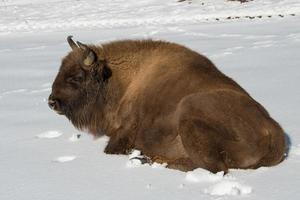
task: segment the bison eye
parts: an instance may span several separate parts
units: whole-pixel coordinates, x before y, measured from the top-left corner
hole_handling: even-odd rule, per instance
[[[73,84],[81,84],[79,83],[83,82],[84,79],[83,74],[80,73],[80,74],[72,76],[68,78],[67,77],[67,82]]]

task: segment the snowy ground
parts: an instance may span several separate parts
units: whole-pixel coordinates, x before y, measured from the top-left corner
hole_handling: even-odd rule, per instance
[[[40,1],[2,0],[0,4],[0,134],[0,200],[41,200],[148,199],[269,199],[277,200],[288,199],[300,199],[299,187],[300,183],[300,88],[300,61],[299,57],[300,43],[300,2],[296,0],[258,0],[245,4],[240,4],[235,2],[225,3],[220,0],[203,0],[178,3],[172,0],[161,1],[155,0],[148,1],[118,0],[113,1],[47,0]],[[223,177],[222,173],[214,175],[200,169],[187,173],[166,169],[161,166],[140,166],[134,162],[128,161],[128,156],[105,155],[102,151],[108,138],[94,139],[87,134],[78,132],[64,117],[57,115],[48,108],[46,101],[51,89],[51,84],[57,72],[61,59],[70,49],[66,42],[66,35],[74,35],[76,40],[93,43],[125,38],[149,38],[169,40],[183,44],[208,56],[223,72],[232,77],[256,99],[263,104],[275,119],[280,122],[291,140],[291,149],[289,157],[281,164],[275,167],[255,170],[233,170],[227,175]],[[227,16],[257,16],[253,19],[245,18],[227,20]]]

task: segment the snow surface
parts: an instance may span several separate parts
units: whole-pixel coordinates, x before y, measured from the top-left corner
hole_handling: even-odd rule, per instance
[[[76,156],[72,155],[67,155],[69,156],[61,156],[54,159],[53,161],[63,163],[64,162],[68,162],[73,160],[76,159]]]
[[[44,132],[35,136],[38,138],[46,138],[48,139],[61,137],[60,136],[63,134],[59,131],[48,131]]]
[[[265,200],[300,199],[299,187],[300,183],[300,105],[300,61],[299,57],[300,43],[300,0],[257,0],[244,4],[219,0],[197,0],[178,3],[174,0],[141,0],[137,1],[129,0],[98,1],[86,0],[1,0],[0,5],[0,135],[0,200],[63,200],[130,199],[246,199]],[[58,71],[61,59],[70,49],[66,41],[66,35],[73,35],[76,40],[89,43],[96,43],[127,38],[148,38],[161,39],[181,43],[207,56],[225,73],[233,78],[264,106],[283,127],[290,139],[291,150],[286,160],[278,166],[253,170],[232,170],[224,177],[219,174],[215,175],[201,169],[186,173],[163,168],[160,164],[152,166],[137,164],[135,168],[128,166],[129,156],[107,155],[102,152],[109,138],[105,137],[95,140],[90,136],[75,130],[65,117],[58,115],[49,109],[46,100],[51,90],[51,84]],[[51,131],[62,134],[54,139]],[[233,16],[240,16],[240,19],[226,19]],[[251,19],[245,16],[256,17]]]
[[[222,181],[204,190],[205,193],[212,195],[222,196],[227,195],[233,195],[233,196],[237,195],[241,195],[248,194],[252,192],[252,188],[248,186],[243,185],[237,182],[231,181]]]

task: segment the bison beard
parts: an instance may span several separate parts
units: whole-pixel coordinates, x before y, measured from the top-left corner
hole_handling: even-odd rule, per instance
[[[65,115],[72,123],[75,127],[81,130],[86,130],[90,127],[95,127],[100,126],[101,121],[98,121],[102,118],[97,111],[99,107],[99,106],[104,105],[105,97],[104,99],[103,91],[105,91],[105,86],[104,82],[96,81],[95,82],[92,86],[86,86],[86,90],[81,92],[81,95],[82,93],[80,100],[76,99],[68,104],[63,105],[63,111]],[[103,132],[99,132],[99,130],[95,131],[92,133],[96,136],[101,136]]]
[[[230,168],[254,169],[262,166],[274,166],[283,160],[286,149],[286,144],[284,132],[278,123],[270,117],[269,113],[242,88],[235,82],[217,69],[209,59],[183,46],[169,42],[145,40],[139,41],[118,41],[105,44],[101,46],[87,45],[73,41],[71,35],[67,39],[72,50],[63,60],[58,74],[52,86],[52,92],[49,98],[49,106],[58,113],[63,114],[71,121],[76,128],[86,130],[95,136],[108,135],[110,139],[105,149],[105,153],[116,154],[125,154],[134,148],[140,150],[154,162],[167,162],[168,167],[185,171],[201,167],[213,172],[226,171]]]

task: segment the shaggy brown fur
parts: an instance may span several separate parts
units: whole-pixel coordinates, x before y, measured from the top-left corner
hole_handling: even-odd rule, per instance
[[[173,43],[149,40],[135,41],[126,40],[108,43],[100,46],[77,44],[71,44],[73,49],[63,60],[61,67],[52,87],[52,93],[49,98],[49,105],[60,114],[65,114],[77,128],[87,130],[95,136],[108,135],[110,139],[105,149],[106,154],[125,154],[133,148],[140,150],[154,161],[167,162],[168,167],[185,171],[201,167],[213,172],[226,171],[230,168],[255,168],[275,165],[282,161],[284,156],[286,145],[284,133],[278,123],[271,118],[266,110],[235,82],[222,73],[205,57],[183,46]]]

